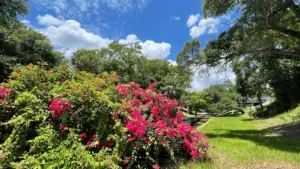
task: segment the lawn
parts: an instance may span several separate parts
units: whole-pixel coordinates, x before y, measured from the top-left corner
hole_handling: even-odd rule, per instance
[[[284,137],[270,134],[272,126],[265,125],[266,120],[255,120],[246,115],[241,116],[231,117],[212,117],[206,125],[199,129],[208,135],[210,142],[210,148],[209,153],[213,160],[210,164],[209,162],[203,164],[199,163],[190,163],[181,167],[182,169],[211,168],[235,168],[239,169],[246,168],[271,168],[269,169],[278,168],[288,168],[286,169],[300,168],[300,141],[298,140],[287,139]]]

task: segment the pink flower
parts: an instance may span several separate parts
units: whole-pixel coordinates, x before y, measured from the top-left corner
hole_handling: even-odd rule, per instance
[[[212,162],[212,158],[210,157],[208,157],[208,161],[211,162]]]
[[[155,163],[157,164],[153,165],[153,169],[160,169],[160,168],[159,164]]]
[[[164,141],[161,141],[160,145],[161,144],[163,147],[165,145]]]
[[[132,142],[136,140],[136,137],[130,137],[129,140],[129,142]]]
[[[67,125],[65,123],[64,125],[60,125],[60,129],[62,134],[65,134],[65,129],[66,131]]]
[[[5,88],[0,88],[0,99],[4,99],[9,96],[12,96],[11,92]]]
[[[82,133],[80,136],[80,137],[82,141],[87,139],[87,133]]]
[[[86,144],[89,148],[90,147],[92,143],[89,139]]]
[[[147,144],[151,141],[150,140],[147,136],[147,138],[144,138],[143,140],[145,144]]]
[[[193,159],[199,158],[200,156],[200,155],[198,151],[194,151],[194,150],[189,154],[191,155]]]
[[[63,112],[71,109],[71,104],[65,101],[64,101],[60,98],[57,99],[52,101],[49,107],[50,111],[52,111],[55,113],[52,116],[53,119],[55,119],[60,117],[65,113]]]
[[[97,139],[98,138],[97,135],[92,135],[93,140],[94,139]]]
[[[113,147],[114,143],[114,140],[112,138],[108,140],[107,143],[107,147],[109,147],[109,148]]]

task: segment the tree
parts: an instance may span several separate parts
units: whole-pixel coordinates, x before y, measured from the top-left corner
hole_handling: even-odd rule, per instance
[[[168,71],[167,73],[162,79],[159,84],[159,88],[161,91],[163,93],[171,98],[174,98],[179,99],[183,93],[184,94],[186,91],[186,89],[190,87],[191,77],[191,76],[190,72],[185,71],[178,66],[166,66],[168,67]]]
[[[27,13],[27,9],[26,4],[27,0],[1,0],[0,5],[0,25],[6,25],[12,22],[16,21],[17,14],[18,15],[28,14]]]
[[[104,72],[116,72],[120,77],[120,81],[125,83],[130,81],[135,82],[141,84],[141,88],[147,88],[149,84],[154,82],[158,82],[157,89],[172,98],[180,98],[181,94],[185,93],[185,89],[189,87],[190,81],[190,76],[189,72],[182,69],[177,66],[170,66],[167,60],[162,59],[158,59],[150,60],[143,56],[140,51],[140,47],[138,44],[124,45],[115,42],[110,44],[107,48],[105,48],[94,50],[90,50],[82,49],[76,52],[75,53],[72,59],[72,63],[75,68],[86,71],[98,74]]]
[[[48,67],[52,67],[60,63],[63,59],[62,54],[56,51],[54,51],[53,47],[48,39],[44,35],[29,28],[22,23],[14,22],[6,27],[0,26],[0,33],[4,36],[0,40],[0,66],[1,64],[0,73],[0,82],[7,78],[13,69],[18,65],[26,65],[31,63],[35,64],[39,62],[46,62],[49,64]]]
[[[200,58],[201,57],[200,53],[201,55],[200,45],[200,41],[195,39],[187,42],[186,43],[184,47],[179,53],[176,57],[176,61],[179,67],[183,68],[184,69],[189,69],[189,66],[194,63],[195,60]]]
[[[238,95],[235,91],[233,86],[232,85],[224,84],[215,84],[217,85],[213,85],[203,91],[205,96],[205,100],[208,105],[208,108],[209,112],[214,113],[221,113],[225,111],[229,111],[230,110],[238,107],[237,103]]]
[[[300,19],[299,10],[300,8],[299,1],[287,0],[268,0],[256,1],[252,0],[244,1],[225,0],[211,1],[205,0],[203,10],[206,17],[217,16],[236,10],[241,13],[241,16],[229,30],[221,34],[218,39],[209,42],[205,49],[205,53],[206,59],[201,61],[202,64],[207,64],[213,66],[220,63],[230,63],[236,60],[247,60],[250,69],[258,71],[246,78],[255,84],[269,84],[274,90],[277,101],[286,109],[299,103],[300,97],[296,93],[300,92],[300,73],[299,54],[300,50],[299,46],[300,42]],[[242,86],[247,86],[243,83],[238,74],[238,83]],[[242,95],[246,95],[249,90],[239,90]],[[260,77],[264,77],[263,82]],[[261,90],[257,87],[256,91]]]

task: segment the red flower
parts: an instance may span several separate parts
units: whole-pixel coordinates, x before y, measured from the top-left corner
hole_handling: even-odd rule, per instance
[[[115,121],[112,117],[111,119],[111,124],[114,125],[117,123]]]
[[[11,92],[5,88],[0,88],[0,99],[4,99],[9,96],[12,96]]]
[[[212,162],[212,158],[210,157],[208,157],[208,161],[211,162]]]
[[[150,140],[147,136],[147,138],[144,138],[143,140],[145,144],[147,144],[151,141]]]
[[[136,140],[136,137],[130,137],[129,140],[129,142],[132,142]]]
[[[107,143],[107,147],[111,148],[111,146],[112,148],[114,144],[114,140],[112,138],[110,139],[109,139]]]
[[[193,151],[189,154],[192,156],[193,160],[200,157],[200,155],[198,151]]]
[[[65,133],[67,126],[65,123],[64,125],[60,125],[60,129],[62,134],[66,134]]]
[[[86,144],[89,148],[90,147],[92,143],[89,139]]]
[[[53,119],[55,119],[60,117],[65,113],[63,112],[71,109],[71,104],[65,101],[64,101],[60,98],[57,99],[52,101],[49,107],[50,111],[52,111],[55,113],[52,116]]]
[[[157,164],[153,165],[153,169],[160,169],[160,168],[159,164],[155,163]]]
[[[82,133],[80,136],[80,137],[82,141],[87,139],[87,133]]]
[[[98,138],[97,135],[92,135],[93,140],[94,139],[97,139]]]

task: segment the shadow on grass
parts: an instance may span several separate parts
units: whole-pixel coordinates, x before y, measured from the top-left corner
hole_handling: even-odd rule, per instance
[[[242,119],[242,121],[254,121],[256,119],[252,118],[248,118],[246,119]]]
[[[288,133],[290,134],[297,129],[298,134],[300,133],[299,130],[300,126],[299,122],[298,124],[293,124],[277,126],[269,128],[262,130],[234,130],[216,129],[216,131],[221,130],[227,133],[217,134],[211,133],[207,133],[208,137],[211,138],[215,138],[219,137],[226,138],[234,138],[244,140],[248,140],[254,142],[259,145],[267,147],[271,149],[275,149],[283,151],[290,152],[300,153],[300,140],[296,140],[288,139],[287,135]],[[271,131],[276,133],[276,130],[281,132],[282,134],[283,135],[275,136],[267,136],[264,134],[270,133]],[[292,135],[295,134],[294,132]]]

